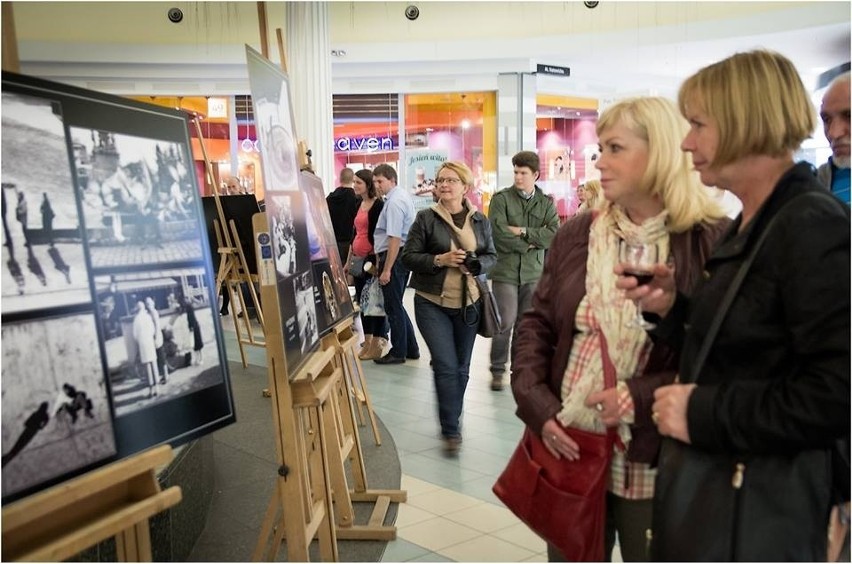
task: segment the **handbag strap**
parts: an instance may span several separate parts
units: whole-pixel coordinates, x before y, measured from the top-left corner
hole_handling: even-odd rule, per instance
[[[694,362],[692,375],[693,381],[697,380],[699,374],[707,358],[709,351],[728,312],[755,258],[768,236],[777,219],[783,212],[797,203],[799,199],[812,195],[823,198],[829,198],[834,201],[838,201],[827,192],[821,192],[815,191],[802,194],[793,198],[784,205],[769,221],[738,270],[722,300],[707,332]]]

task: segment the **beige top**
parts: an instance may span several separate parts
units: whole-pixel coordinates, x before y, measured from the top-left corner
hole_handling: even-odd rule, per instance
[[[448,267],[441,294],[438,295],[417,290],[416,294],[440,306],[449,308],[458,309],[462,307],[462,278],[467,279],[467,304],[475,303],[479,298],[479,291],[472,277],[463,275],[459,268]],[[431,208],[457,236],[466,250],[476,250],[476,237],[470,219],[475,211],[471,206],[467,206],[468,211],[464,225],[461,229],[457,228],[454,223],[451,215],[441,204],[435,204]],[[449,250],[454,250],[458,247],[451,236]]]

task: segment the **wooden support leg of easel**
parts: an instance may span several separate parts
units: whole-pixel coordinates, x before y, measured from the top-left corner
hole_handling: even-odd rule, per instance
[[[150,530],[148,520],[125,530],[115,537],[118,560],[125,562],[150,562],[152,558],[150,539]]]
[[[353,327],[353,321],[351,318],[345,322],[339,324],[335,330],[336,340],[335,345],[337,349],[340,363],[343,367],[347,385],[355,397],[359,424],[363,424],[363,419],[360,414],[362,404],[366,406],[367,412],[371,425],[376,445],[381,446],[381,437],[364,375],[362,364],[355,349],[357,345],[358,337]]]

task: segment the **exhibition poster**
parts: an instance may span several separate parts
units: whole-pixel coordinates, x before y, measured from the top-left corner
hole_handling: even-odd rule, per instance
[[[266,190],[266,212],[273,255],[288,377],[293,378],[310,353],[317,348],[321,336],[342,319],[352,314],[354,310],[336,244],[321,180],[310,172],[298,170],[297,146],[288,77],[282,70],[246,45],[247,62]]]
[[[177,445],[233,422],[235,417],[221,330],[213,312],[216,295],[197,185],[191,158],[186,117],[182,112],[6,72],[2,75],[2,203],[3,225],[2,268],[2,503],[12,501],[106,463],[163,443]]]

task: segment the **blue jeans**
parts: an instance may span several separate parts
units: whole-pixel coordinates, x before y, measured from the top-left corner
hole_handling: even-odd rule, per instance
[[[463,398],[469,378],[469,369],[473,346],[477,333],[477,324],[468,325],[462,315],[464,310],[443,307],[415,294],[414,303],[416,323],[429,349],[431,356],[438,406],[438,412],[442,435],[446,438],[461,437],[460,420],[463,408]],[[467,316],[468,323],[477,320],[481,301],[468,307]]]
[[[408,315],[403,306],[403,294],[408,281],[410,271],[402,265],[401,260],[397,259],[392,267],[390,281],[382,287],[385,311],[390,328],[390,336],[392,347],[388,355],[399,358],[419,356],[419,348],[413,326]]]

